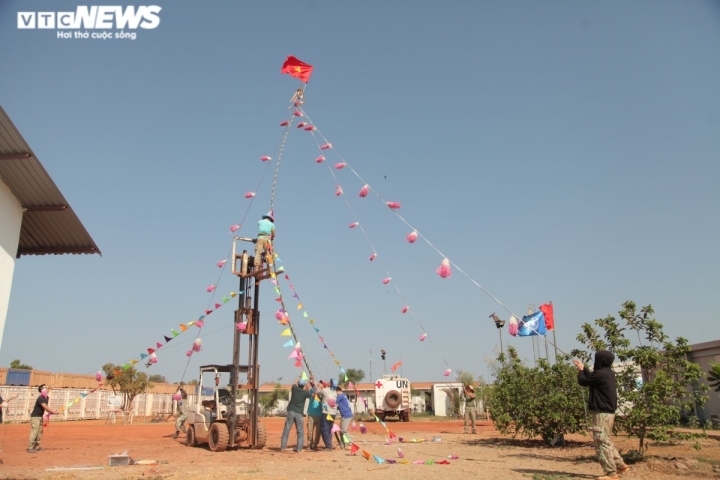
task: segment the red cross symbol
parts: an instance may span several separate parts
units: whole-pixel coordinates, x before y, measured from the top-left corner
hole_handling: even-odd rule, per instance
[[[378,388],[382,388],[383,384],[378,380],[376,384],[374,385]]]

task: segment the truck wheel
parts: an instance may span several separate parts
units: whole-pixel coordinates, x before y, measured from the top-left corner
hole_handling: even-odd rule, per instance
[[[394,410],[400,405],[401,401],[401,393],[395,390],[391,390],[385,395],[384,402],[389,410]]]
[[[409,422],[410,420],[410,412],[406,410],[406,411],[403,412],[402,418],[404,422]]]
[[[267,431],[265,425],[258,420],[257,424],[258,432],[258,442],[253,448],[257,449],[261,449],[265,446],[267,439]]]
[[[220,452],[226,450],[229,439],[229,435],[227,425],[222,422],[216,422],[211,425],[208,434],[208,442],[210,450],[214,452]]]
[[[186,436],[186,445],[189,446],[193,447],[197,446],[197,440],[196,438],[194,426],[190,426],[188,429]]]
[[[385,412],[376,412],[376,415],[380,421],[384,421],[385,417]]]

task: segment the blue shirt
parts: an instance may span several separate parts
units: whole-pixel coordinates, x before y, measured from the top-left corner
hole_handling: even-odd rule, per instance
[[[336,404],[342,418],[352,418],[353,414],[349,402],[348,398],[343,392],[337,395]]]
[[[265,236],[270,237],[274,229],[274,223],[267,219],[263,217],[258,223],[258,236]]]

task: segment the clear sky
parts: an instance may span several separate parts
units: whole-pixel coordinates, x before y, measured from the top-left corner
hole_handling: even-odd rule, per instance
[[[153,1],[161,8],[157,29],[136,29],[136,39],[59,39],[55,30],[17,28],[18,11],[74,11],[78,5],[141,5],[123,2],[5,1],[0,2],[0,102],[96,241],[104,255],[22,257],[17,261],[0,361],[6,367],[16,357],[40,370],[90,374],[106,363],[131,360],[237,287],[237,278],[215,266],[231,249],[230,226],[242,222],[241,235],[253,236],[258,218],[269,209],[274,165],[259,161],[262,154],[277,158],[289,101],[299,82],[279,71],[288,54],[314,65],[303,108],[319,132],[291,129],[285,145],[275,193],[276,249],[307,312],[344,368],[361,368],[376,378],[382,371],[379,349],[388,351],[388,366],[402,359],[402,374],[414,381],[442,380],[447,366],[488,377],[484,356],[494,356],[500,344],[490,313],[507,320],[510,314],[474,284],[471,278],[517,314],[551,300],[555,306],[558,347],[570,351],[582,324],[618,311],[623,300],[652,305],[670,337],[686,336],[692,344],[720,338],[717,303],[720,286],[720,3],[713,1],[477,1]],[[233,305],[228,304],[209,316],[201,333],[204,349],[187,360],[185,353],[198,331],[194,327],[158,351],[158,363],[148,370],[174,381],[195,378],[198,364],[231,362]],[[270,284],[262,284],[261,381],[297,376],[274,314],[278,306]],[[337,370],[284,282],[280,284],[298,334],[318,377],[336,376]],[[361,200],[356,193],[367,182],[384,200],[401,202],[405,224],[373,194]],[[532,361],[531,341],[504,333],[502,339]],[[435,274],[444,254],[459,268],[446,280]],[[323,165],[315,162],[324,136],[334,146]],[[404,238],[415,227],[442,255],[422,240],[410,245]],[[345,160],[362,179],[331,165]],[[367,261],[374,248],[383,263]],[[365,230],[347,228],[358,220]],[[215,298],[205,288],[218,285]],[[338,184],[346,194],[334,196]]]

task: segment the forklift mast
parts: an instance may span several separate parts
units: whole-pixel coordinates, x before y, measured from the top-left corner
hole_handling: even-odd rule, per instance
[[[260,367],[258,363],[259,331],[259,290],[261,281],[270,278],[270,265],[262,270],[262,260],[249,256],[247,250],[237,253],[236,246],[238,241],[255,242],[255,239],[243,237],[234,237],[232,257],[232,273],[239,277],[239,301],[238,308],[235,312],[234,324],[233,359],[230,377],[232,405],[237,406],[238,390],[242,389],[249,390],[247,412],[249,422],[248,441],[250,447],[255,447],[258,442],[258,396]],[[240,357],[243,337],[247,337],[247,365],[240,366]],[[231,433],[235,431],[237,419],[233,408],[233,414],[228,417],[228,428]],[[246,368],[247,378],[245,383],[240,383],[239,373]],[[235,447],[235,435],[230,435],[228,447]]]

